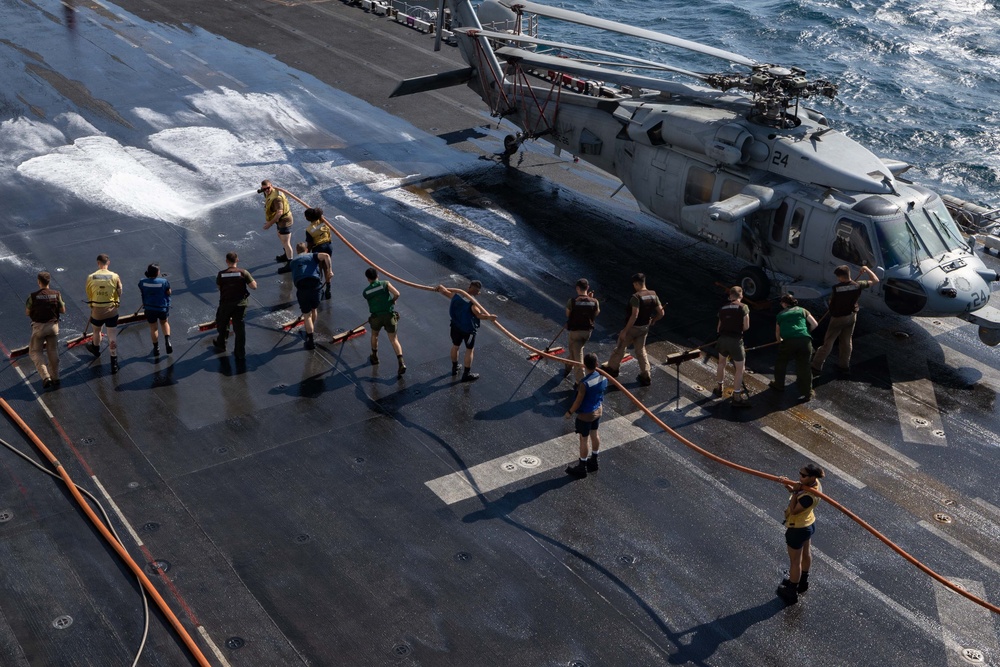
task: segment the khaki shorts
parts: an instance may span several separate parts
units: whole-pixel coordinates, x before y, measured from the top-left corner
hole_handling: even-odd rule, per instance
[[[720,336],[716,346],[720,357],[729,357],[735,362],[740,362],[745,361],[745,349],[742,337],[726,336]]]

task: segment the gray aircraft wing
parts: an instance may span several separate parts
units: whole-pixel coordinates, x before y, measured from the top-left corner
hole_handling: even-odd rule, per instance
[[[734,63],[751,67],[758,65],[755,61],[735,53],[647,29],[637,28],[621,23],[593,17],[577,12],[556,8],[525,0],[500,2],[517,12],[524,11],[538,15],[628,35],[670,45],[730,61]]]
[[[543,39],[522,34],[512,34],[465,27],[460,27],[453,31],[459,33],[481,35],[488,38],[524,44],[532,44],[618,58],[629,62],[606,64],[622,67],[632,66],[672,72],[680,74],[700,80],[707,80],[707,75],[671,66],[645,59],[604,50],[567,43]]]

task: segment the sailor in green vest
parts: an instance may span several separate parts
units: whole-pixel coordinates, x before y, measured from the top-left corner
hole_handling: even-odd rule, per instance
[[[774,379],[768,386],[777,391],[784,391],[786,369],[790,360],[795,359],[796,378],[801,400],[810,401],[816,396],[812,388],[812,375],[810,363],[813,351],[811,331],[817,327],[818,323],[810,312],[799,306],[796,298],[791,294],[784,294],[780,300],[782,310],[776,317],[775,333],[779,346],[774,368]]]
[[[372,365],[378,365],[378,334],[381,329],[385,328],[391,344],[396,354],[398,362],[398,377],[402,377],[406,370],[401,345],[397,336],[397,323],[400,316],[394,310],[394,306],[400,295],[399,291],[387,281],[379,280],[377,271],[373,268],[368,268],[364,274],[369,281],[368,285],[363,291],[363,295],[367,300],[370,312],[369,323],[371,327],[371,353],[369,360]]]

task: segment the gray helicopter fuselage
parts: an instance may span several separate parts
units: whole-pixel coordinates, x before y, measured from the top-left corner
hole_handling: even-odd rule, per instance
[[[830,288],[837,265],[877,267],[883,282],[863,295],[868,306],[907,315],[960,316],[986,305],[994,276],[968,246],[937,194],[897,179],[883,160],[828,124],[820,114],[808,109],[800,109],[798,126],[783,130],[746,120],[747,103],[738,96],[704,91],[715,106],[707,106],[704,98],[692,100],[662,95],[616,100],[562,91],[558,110],[546,118],[552,129],[544,138],[556,146],[621,179],[643,210],[748,262],[786,275],[807,294]],[[540,113],[525,110],[508,117],[522,127],[540,127]],[[549,90],[537,87],[535,96],[543,99]]]
[[[980,338],[991,346],[1000,343],[1000,310],[987,306],[998,273],[988,270],[958,229],[939,195],[898,177],[909,165],[882,159],[830,125],[820,113],[797,104],[779,112],[755,105],[747,96],[695,85],[618,72],[614,76],[618,89],[571,76],[599,77],[606,69],[523,49],[524,43],[496,32],[514,28],[512,11],[495,0],[485,0],[476,11],[468,0],[450,0],[456,25],[473,30],[459,35],[458,45],[473,72],[467,82],[495,112],[521,127],[524,139],[538,136],[621,180],[643,210],[693,236],[707,240],[752,266],[739,278],[743,287],[764,287],[750,298],[766,297],[768,280],[762,268],[789,277],[784,287],[802,296],[822,296],[831,290],[835,266],[849,264],[857,276],[862,265],[872,267],[882,282],[862,294],[867,306],[910,316],[958,316],[979,325]],[[530,8],[582,22],[576,13],[528,4]],[[774,68],[762,71],[806,87],[808,82],[787,78],[791,72]],[[483,30],[480,18],[496,27],[489,37],[474,32]],[[626,26],[615,26],[624,33],[636,31]],[[741,56],[723,53],[730,61]]]

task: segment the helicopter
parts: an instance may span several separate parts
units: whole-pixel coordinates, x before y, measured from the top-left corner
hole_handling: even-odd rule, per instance
[[[775,286],[803,298],[820,298],[830,293],[834,267],[847,264],[857,274],[862,266],[872,267],[881,281],[863,293],[863,303],[874,310],[918,317],[957,317],[977,325],[980,341],[993,347],[1000,343],[1000,310],[989,305],[992,284],[1000,279],[975,253],[975,241],[965,237],[951,214],[976,207],[937,193],[902,176],[911,166],[903,161],[881,158],[830,125],[824,114],[804,104],[809,98],[835,98],[838,86],[824,78],[808,79],[804,69],[758,62],[738,54],[674,36],[524,0],[486,0],[476,8],[470,0],[440,0],[436,17],[439,49],[448,1],[451,33],[468,68],[401,81],[392,97],[465,84],[477,93],[495,116],[512,122],[520,131],[505,137],[503,156],[513,156],[525,140],[542,139],[622,181],[643,211],[746,262],[737,280],[748,300],[765,300]],[[730,68],[720,73],[704,73],[596,48],[541,39],[537,35],[538,17],[560,20],[661,43],[724,60]]]

